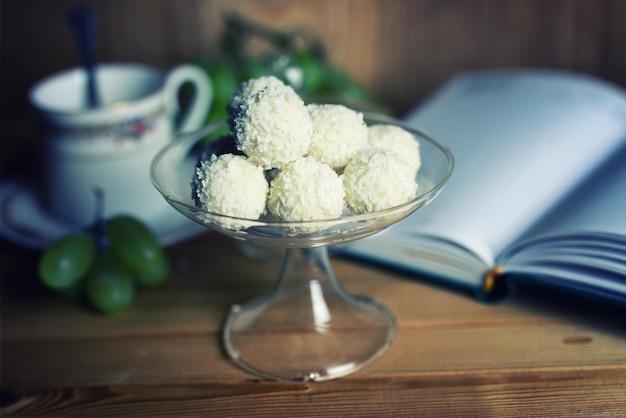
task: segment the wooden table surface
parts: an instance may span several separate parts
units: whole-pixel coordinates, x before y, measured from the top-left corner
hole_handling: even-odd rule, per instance
[[[375,296],[395,313],[399,326],[397,340],[381,359],[355,374],[335,380],[294,384],[263,381],[237,368],[222,354],[219,330],[230,305],[260,295],[274,282],[279,268],[278,262],[253,260],[242,255],[231,240],[211,232],[167,249],[175,269],[170,280],[160,288],[140,290],[130,309],[115,317],[103,317],[48,292],[38,284],[35,272],[38,253],[1,242],[2,323],[0,416],[160,417],[197,416],[331,416],[564,416],[626,416],[626,317],[624,309],[543,290],[526,288],[496,304],[481,304],[470,297],[406,275],[335,257],[331,258],[334,271],[349,292]]]

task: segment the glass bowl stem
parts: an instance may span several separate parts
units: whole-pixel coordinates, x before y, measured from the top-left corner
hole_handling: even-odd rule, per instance
[[[329,259],[327,247],[289,248],[283,251],[282,267],[276,284],[267,295],[245,304],[232,306],[225,323],[223,333],[225,348],[235,363],[247,371],[270,380],[291,381],[321,381],[340,377],[355,372],[375,360],[393,343],[396,333],[396,324],[393,315],[382,305],[370,298],[352,295],[345,291],[334,275]]]

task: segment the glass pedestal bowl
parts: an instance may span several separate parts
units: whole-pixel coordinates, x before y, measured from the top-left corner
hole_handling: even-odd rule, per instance
[[[345,215],[338,219],[318,221],[290,222],[262,218],[257,220],[236,218],[208,212],[195,205],[192,195],[192,180],[207,137],[224,128],[224,124],[209,125],[196,132],[182,135],[162,150],[154,159],[151,169],[152,183],[172,206],[194,221],[232,237],[253,244],[283,248],[282,267],[275,285],[269,293],[247,303],[232,306],[223,327],[223,342],[225,350],[235,363],[248,372],[265,379],[285,381],[321,381],[341,377],[357,371],[381,356],[392,344],[396,335],[395,318],[385,307],[369,297],[352,295],[344,290],[334,274],[329,261],[327,248],[372,235],[397,222],[431,201],[440,191],[451,175],[454,162],[449,151],[424,134],[401,123],[383,116],[368,115],[365,122],[396,124],[411,132],[419,142],[422,164],[417,176],[418,196],[405,204],[374,213]]]

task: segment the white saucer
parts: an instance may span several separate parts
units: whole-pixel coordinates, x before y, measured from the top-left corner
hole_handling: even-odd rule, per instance
[[[0,182],[0,236],[20,245],[34,249],[43,249],[52,242],[64,235],[77,229],[77,227],[69,225],[49,214],[32,187],[28,181],[20,179],[13,179]],[[166,208],[165,212],[154,219],[145,221],[146,224],[158,238],[161,245],[168,246],[208,231],[206,228],[190,220],[172,208]]]

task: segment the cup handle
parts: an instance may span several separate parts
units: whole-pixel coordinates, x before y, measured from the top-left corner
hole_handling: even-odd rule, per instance
[[[175,134],[196,130],[203,126],[208,116],[213,100],[213,89],[210,77],[203,69],[194,65],[185,64],[173,68],[167,75],[164,88],[166,111],[174,127]],[[179,116],[180,109],[179,94],[181,88],[185,83],[190,83],[193,87],[193,93],[189,104],[182,115]],[[181,121],[176,124],[174,122],[177,118]]]

